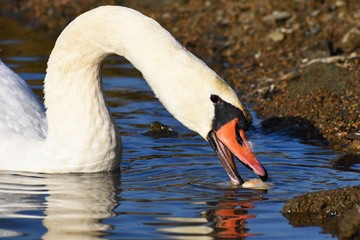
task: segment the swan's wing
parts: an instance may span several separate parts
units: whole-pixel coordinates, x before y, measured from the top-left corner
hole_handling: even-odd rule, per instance
[[[35,137],[36,136],[44,138],[46,136],[47,124],[43,105],[24,80],[22,79],[10,69],[0,60],[0,133],[11,132],[16,132],[22,135]]]

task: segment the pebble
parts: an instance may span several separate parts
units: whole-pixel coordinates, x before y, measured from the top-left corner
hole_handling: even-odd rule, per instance
[[[171,128],[166,125],[161,123],[157,121],[153,122],[152,122],[150,126],[151,129],[142,135],[149,136],[150,136],[154,138],[162,138],[175,137],[179,134]]]
[[[353,140],[347,148],[347,150],[346,148],[347,153],[360,155],[360,140]]]
[[[343,37],[341,41],[342,49],[346,52],[350,52],[358,48],[360,48],[360,29],[356,27],[355,27],[351,29],[343,36]]]
[[[360,140],[360,132],[350,132],[352,133],[348,133],[345,138],[351,140]]]
[[[264,21],[269,21],[273,20],[277,21],[286,20],[291,17],[291,14],[289,12],[283,11],[273,11],[272,14],[268,15],[263,18]]]
[[[273,31],[268,34],[268,38],[272,40],[274,42],[282,42],[285,38],[284,32],[283,34],[282,32],[278,30],[275,30]]]
[[[337,0],[335,3],[335,6],[338,7],[342,7],[346,6],[346,2],[341,0]]]

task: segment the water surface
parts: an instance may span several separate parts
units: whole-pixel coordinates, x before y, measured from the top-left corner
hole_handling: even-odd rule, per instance
[[[132,66],[122,58],[110,57],[104,67],[104,91],[123,139],[123,155],[120,171],[92,174],[45,174],[10,172],[0,172],[0,236],[15,239],[100,239],[231,239],[245,237],[252,239],[314,239],[331,238],[331,235],[322,233],[322,229],[318,227],[299,228],[291,226],[279,211],[287,199],[306,192],[359,184],[360,166],[354,165],[345,171],[332,168],[330,161],[338,156],[333,151],[281,134],[265,134],[260,128],[260,122],[254,114],[254,126],[247,134],[251,139],[255,152],[269,173],[271,188],[266,191],[236,188],[231,187],[229,180],[219,161],[208,144],[200,136],[184,127],[169,114],[155,97],[146,83]],[[54,39],[38,33],[31,35],[27,34],[18,34],[15,38],[8,34],[0,35],[1,58],[27,81],[38,95],[42,98],[42,84],[47,57]],[[172,138],[154,138],[144,135],[152,121],[159,121],[175,129],[180,135]],[[244,179],[256,178],[254,174],[239,164],[238,168]],[[41,44],[40,48],[34,49],[35,43]]]

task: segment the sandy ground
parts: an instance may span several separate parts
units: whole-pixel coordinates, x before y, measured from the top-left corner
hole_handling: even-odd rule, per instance
[[[123,1],[109,0],[97,1],[80,0],[76,1],[64,0],[51,1],[47,0],[19,1],[3,0],[0,6],[0,13],[32,23],[31,27],[46,29],[55,34],[61,31],[65,25],[82,12],[99,5],[110,4],[118,4],[132,7],[156,19],[184,45],[207,63],[225,79],[236,88],[242,100],[252,107],[263,120],[261,125],[267,132],[280,131],[307,141],[328,146],[343,153],[342,157],[334,161],[334,165],[347,167],[360,162],[360,23],[360,0],[303,0],[283,1],[261,0],[193,0]],[[359,220],[359,204],[358,200],[359,188],[339,189],[342,193],[329,191],[323,192],[329,198],[342,194],[349,194],[354,197],[343,199],[349,207],[344,210],[334,207],[331,211],[337,213],[334,224],[339,227],[333,233],[344,239],[359,236],[360,225]],[[323,198],[321,194],[307,194],[287,203],[286,207],[298,206],[300,201],[321,202]],[[326,220],[306,225],[322,225],[327,232],[328,215],[324,214]],[[354,230],[349,232],[344,226],[354,226]],[[327,211],[318,204],[319,211]],[[345,213],[354,214],[347,217]],[[313,208],[318,205],[312,204]]]

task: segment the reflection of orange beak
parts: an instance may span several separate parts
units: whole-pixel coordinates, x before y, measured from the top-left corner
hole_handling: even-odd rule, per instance
[[[214,214],[216,217],[216,228],[220,229],[216,232],[218,237],[222,239],[241,239],[247,237],[253,236],[254,234],[249,233],[246,227],[246,221],[256,217],[256,215],[248,213],[248,210],[255,207],[249,202],[243,202],[232,200],[228,200],[226,201],[217,203]]]
[[[237,157],[244,165],[253,170],[255,174],[259,175],[262,181],[266,181],[268,176],[266,170],[256,158],[253,152],[252,152],[246,139],[244,131],[242,129],[238,129],[238,119],[236,118],[225,124],[215,132],[212,136],[212,143],[213,147],[218,154],[219,158],[230,178],[232,184],[239,185],[243,183],[243,181],[240,176],[238,172],[235,164],[233,159],[233,155]]]

